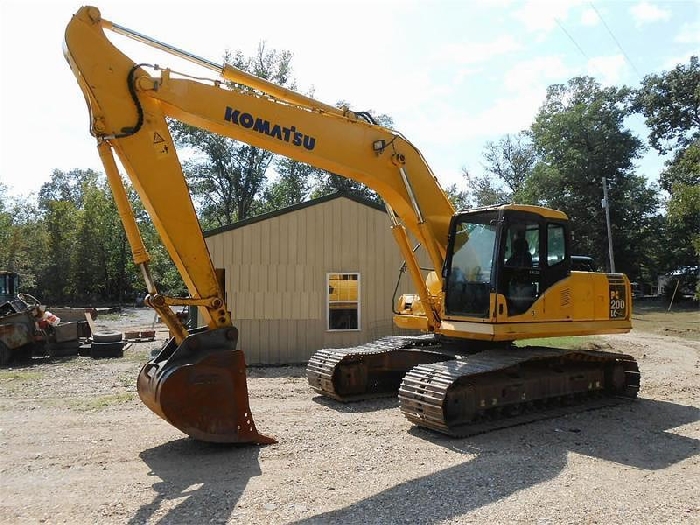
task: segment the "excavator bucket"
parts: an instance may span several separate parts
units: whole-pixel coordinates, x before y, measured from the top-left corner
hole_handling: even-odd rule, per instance
[[[254,424],[248,398],[244,352],[235,349],[237,341],[237,330],[232,328],[200,331],[189,336],[178,346],[172,338],[156,356],[143,366],[138,376],[137,387],[140,398],[152,411],[184,433],[198,440],[210,442],[267,444],[276,443],[275,439],[258,433]]]

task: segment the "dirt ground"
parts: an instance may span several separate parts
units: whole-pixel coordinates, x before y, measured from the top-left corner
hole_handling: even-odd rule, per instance
[[[140,366],[167,335],[159,323],[156,343],[134,343],[121,359],[94,359],[82,357],[39,360],[29,365],[0,370],[0,523],[140,524],[267,523],[328,524],[461,523],[700,523],[700,314],[697,310],[680,312],[641,308],[635,316],[635,328],[630,334],[601,338],[602,344],[637,357],[643,380],[639,400],[619,406],[566,416],[463,439],[451,439],[413,427],[400,413],[395,398],[343,406],[316,396],[307,386],[303,367],[250,368],[248,382],[253,413],[258,429],[279,439],[279,444],[262,447],[215,446],[191,440],[150,412],[139,400],[134,384]],[[128,330],[153,326],[149,311],[125,310],[121,316],[98,318],[98,327]]]

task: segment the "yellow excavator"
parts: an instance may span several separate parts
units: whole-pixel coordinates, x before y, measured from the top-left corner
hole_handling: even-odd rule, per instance
[[[324,396],[343,401],[398,394],[402,412],[415,424],[458,437],[536,419],[551,414],[637,396],[640,375],[634,358],[619,353],[515,346],[517,340],[554,336],[623,333],[630,331],[631,293],[626,275],[572,271],[569,224],[565,213],[536,206],[509,204],[456,212],[418,149],[396,131],[378,125],[369,114],[330,106],[227,65],[220,65],[104,19],[96,7],[81,7],[65,30],[64,54],[86,99],[90,115],[90,126],[138,267],[142,272],[148,291],[147,304],[158,312],[173,336],[139,373],[137,384],[141,400],[155,413],[196,440],[269,444],[275,440],[258,432],[249,407],[244,352],[236,350],[238,334],[224,300],[223,287],[212,264],[166,121],[170,118],[244,142],[366,184],[380,195],[386,206],[388,221],[417,293],[401,296],[393,320],[399,328],[422,331],[425,335],[388,337],[356,348],[319,350],[310,359],[307,371],[309,385]],[[149,272],[149,259],[128,201],[114,153],[122,164],[191,294],[185,299],[160,295]],[[214,72],[217,78],[192,77],[154,64],[136,63],[111,43],[104,30],[126,36]],[[207,325],[188,331],[170,308],[181,305],[199,308]],[[409,234],[422,245],[434,270],[423,274]]]

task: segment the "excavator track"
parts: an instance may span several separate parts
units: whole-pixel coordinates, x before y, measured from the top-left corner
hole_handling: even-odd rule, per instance
[[[461,358],[438,363],[417,365],[407,373],[399,389],[400,410],[412,423],[455,437],[463,437],[575,412],[613,405],[637,397],[640,376],[636,361],[629,355],[597,351],[570,351],[540,347],[527,347],[487,351]]]
[[[356,347],[341,349],[323,349],[318,351],[310,358],[307,368],[307,378],[310,386],[318,393],[341,402],[348,402],[374,398],[395,396],[404,375],[415,366],[424,363],[433,363],[453,358],[440,352],[442,347],[432,335],[414,337],[400,336],[390,336]]]

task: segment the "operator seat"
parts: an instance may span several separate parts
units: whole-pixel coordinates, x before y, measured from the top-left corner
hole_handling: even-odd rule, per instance
[[[530,271],[532,267],[532,256],[529,250],[529,246],[525,238],[520,236],[513,240],[513,252],[511,256],[505,264],[510,275],[507,286],[506,297],[509,315],[518,315],[527,311],[537,298],[537,289],[530,275]]]

